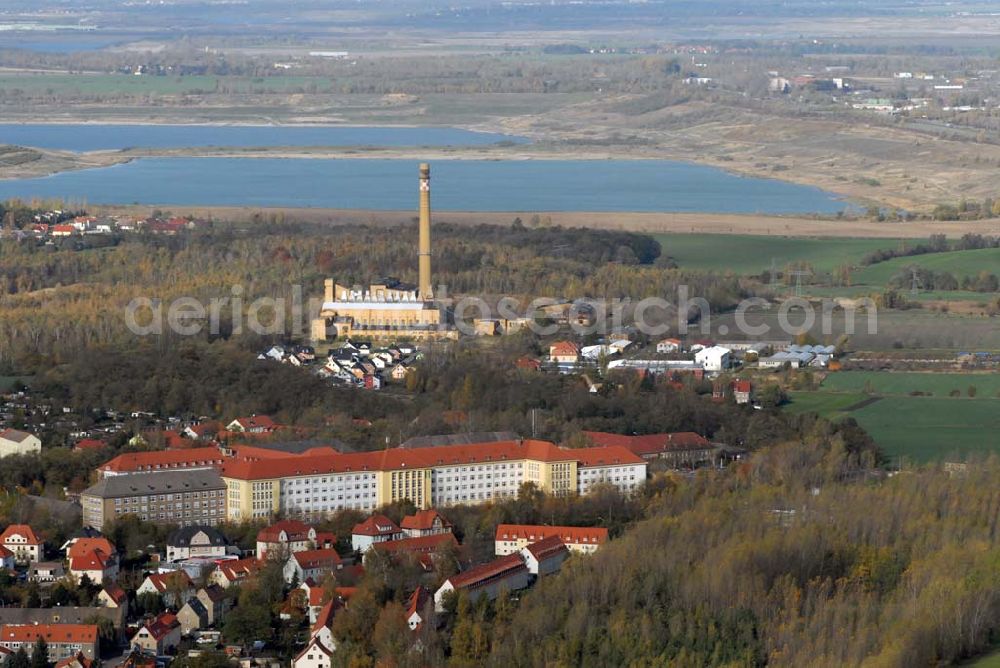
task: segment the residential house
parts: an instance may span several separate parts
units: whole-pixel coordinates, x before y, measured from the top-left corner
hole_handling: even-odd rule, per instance
[[[317,532],[312,526],[297,520],[282,520],[260,530],[257,537],[256,552],[257,559],[264,559],[268,553],[275,553],[283,556],[291,553],[323,547],[333,547],[333,545],[317,545]]]
[[[333,661],[333,650],[327,647],[319,638],[313,637],[305,649],[292,660],[292,668],[331,668]]]
[[[560,569],[562,564],[569,556],[569,551],[559,535],[553,535],[528,545],[519,551],[529,572],[539,578],[556,572]]]
[[[229,423],[226,427],[227,430],[232,432],[254,434],[265,434],[272,433],[278,430],[279,426],[271,417],[264,415],[253,415],[248,417],[238,418]]]
[[[495,538],[495,555],[502,556],[517,553],[529,545],[553,537],[558,537],[569,551],[581,554],[591,554],[608,541],[608,529],[601,527],[581,527],[501,524],[496,527]]]
[[[77,554],[70,557],[69,562],[69,570],[77,582],[82,582],[85,576],[92,584],[98,584],[108,581],[116,581],[118,574],[118,562],[116,553],[106,553],[99,548],[94,550]]]
[[[307,550],[292,553],[284,569],[284,576],[287,583],[295,581],[302,582],[311,579],[316,582],[322,581],[326,574],[342,568],[342,560],[335,549],[321,549],[319,550]]]
[[[492,561],[475,567],[447,579],[434,594],[435,608],[437,612],[444,612],[445,597],[453,592],[466,591],[472,603],[484,596],[489,600],[495,600],[501,591],[512,592],[526,588],[530,582],[530,574],[521,554],[517,553],[498,558]]]
[[[200,600],[196,597],[191,597],[177,613],[176,618],[180,626],[182,635],[189,635],[194,631],[206,628],[210,625],[208,611]]]
[[[92,668],[94,665],[94,660],[87,658],[81,650],[75,655],[59,661],[55,664],[55,668]]]
[[[97,597],[97,604],[103,607],[116,608],[124,608],[127,615],[128,603],[128,595],[120,586],[114,583],[108,583],[102,588]]]
[[[398,363],[392,366],[388,374],[392,381],[397,382],[401,382],[405,381],[410,371],[408,367],[401,363]]]
[[[362,563],[367,563],[369,559],[376,555],[386,556],[390,558],[397,558],[403,555],[414,555],[427,572],[433,569],[433,557],[440,550],[448,546],[458,547],[458,543],[453,534],[449,532],[440,534],[433,534],[412,538],[406,538],[375,543],[364,554]]]
[[[452,532],[452,524],[434,509],[418,510],[415,514],[404,517],[400,525],[403,532],[411,538]]]
[[[353,527],[352,532],[352,549],[358,552],[364,553],[375,543],[401,539],[404,535],[403,531],[390,519],[380,514],[375,514]]]
[[[576,343],[569,341],[558,341],[551,344],[549,348],[549,358],[551,362],[558,364],[575,364],[579,361],[580,353],[580,348]]]
[[[16,561],[15,558],[15,554],[0,544],[0,570],[9,569],[14,569]]]
[[[324,646],[335,651],[337,645],[331,627],[336,611],[340,609],[344,606],[343,599],[339,598],[332,598],[320,608],[315,617],[311,622],[310,635],[311,639],[317,639],[323,642]]]
[[[619,445],[645,460],[666,460],[671,466],[679,468],[692,468],[704,465],[711,465],[717,460],[718,447],[703,436],[694,432],[678,432],[632,436],[600,432],[583,432],[589,441],[599,446],[608,446]]]
[[[226,556],[228,543],[222,533],[211,526],[197,525],[191,525],[176,530],[168,538],[166,544],[166,557],[168,562],[200,557],[205,558],[214,558]]]
[[[30,526],[22,524],[11,524],[0,535],[0,544],[14,554],[15,561],[20,564],[25,564],[39,561],[43,555],[43,542],[35,533]]]
[[[130,644],[134,647],[138,647],[142,650],[155,656],[160,656],[170,653],[180,644],[182,632],[180,624],[175,614],[164,612],[155,618],[144,623],[132,638]]]
[[[252,558],[245,559],[226,561],[219,563],[209,576],[209,583],[217,585],[224,589],[239,584],[256,572],[260,565],[256,559]]]
[[[748,379],[737,379],[732,382],[732,387],[734,398],[736,403],[742,405],[750,403],[752,398],[752,382]]]
[[[13,429],[4,429],[0,431],[0,458],[12,455],[21,455],[40,452],[41,448],[41,442],[39,438],[29,433]]]
[[[183,569],[170,572],[149,574],[136,591],[136,595],[149,594],[155,594],[161,596],[168,607],[178,607],[194,594],[193,581]]]
[[[27,576],[28,581],[41,583],[54,582],[64,579],[66,576],[66,571],[62,562],[36,562],[30,565]]]
[[[213,625],[219,623],[225,616],[229,608],[229,600],[224,589],[218,585],[211,584],[198,590],[196,597],[206,609],[208,617],[208,624]]]
[[[703,348],[695,353],[695,362],[700,365],[706,372],[718,372],[728,369],[731,365],[731,350],[721,346],[715,345]]]
[[[48,662],[52,664],[81,653],[88,659],[92,660],[99,657],[99,635],[97,626],[90,624],[29,624],[21,625],[5,624],[0,627],[0,646],[12,652],[16,652],[23,648],[27,654],[31,655],[39,638],[44,638],[48,651]]]
[[[418,586],[411,595],[408,600],[406,622],[411,631],[417,631],[423,622],[427,614],[427,607],[431,597],[430,592],[422,586]]]
[[[682,342],[676,338],[669,338],[659,341],[656,345],[656,352],[663,354],[681,352],[682,346]]]

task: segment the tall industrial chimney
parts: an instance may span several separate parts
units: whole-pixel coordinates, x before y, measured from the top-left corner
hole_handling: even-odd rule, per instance
[[[430,168],[428,163],[421,163],[419,167],[419,291],[421,300],[428,301],[433,298],[431,278],[431,230],[430,207]]]

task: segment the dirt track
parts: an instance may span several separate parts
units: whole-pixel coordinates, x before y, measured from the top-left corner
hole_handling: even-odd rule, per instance
[[[538,214],[541,224],[665,233],[737,234],[827,237],[925,238],[935,233],[944,233],[951,239],[969,232],[1000,235],[1000,219],[953,222],[923,221],[891,223],[866,220],[834,220],[771,216],[726,214],[553,212]],[[388,211],[292,208],[194,207],[163,206],[159,208],[177,215],[189,215],[231,221],[249,221],[257,213],[265,220],[280,215],[286,220],[346,225],[350,224],[395,225],[412,222],[416,211]],[[461,224],[492,224],[509,225],[517,217],[530,226],[534,212],[449,212],[435,211],[434,221]],[[100,211],[147,216],[156,206],[101,207]]]

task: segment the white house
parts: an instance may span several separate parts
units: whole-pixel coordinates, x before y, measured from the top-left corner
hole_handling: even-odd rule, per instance
[[[39,452],[41,449],[41,441],[35,436],[29,433],[12,429],[0,430],[0,458],[12,455],[20,455]]]
[[[721,371],[729,368],[731,364],[731,350],[721,346],[711,346],[699,350],[695,355],[695,362],[701,365],[705,371]]]
[[[15,554],[0,544],[0,570],[7,569],[13,569],[15,565]]]
[[[227,542],[224,536],[215,528],[208,526],[193,525],[180,528],[168,537],[166,545],[166,557],[169,562],[198,557],[210,558],[226,556],[227,551]]]
[[[0,544],[14,554],[15,561],[22,564],[37,562],[41,559],[43,542],[34,532],[30,526],[21,524],[13,524],[8,526],[0,536]]]
[[[383,515],[377,514],[356,525],[352,530],[352,549],[362,553],[368,550],[374,543],[400,539],[404,537],[403,531],[391,520]]]
[[[327,574],[342,568],[342,561],[335,549],[321,549],[317,550],[307,550],[292,553],[285,565],[284,572],[285,581],[290,583],[294,581],[303,582],[310,578],[315,582],[322,581]]]
[[[657,343],[656,348],[657,353],[672,353],[681,351],[681,340],[674,338],[668,338]]]
[[[332,668],[333,650],[329,649],[319,637],[313,637],[305,649],[292,660],[292,668]]]
[[[534,575],[541,577],[557,572],[569,555],[569,551],[560,536],[553,535],[540,541],[531,544],[521,549],[520,553],[529,572]]]

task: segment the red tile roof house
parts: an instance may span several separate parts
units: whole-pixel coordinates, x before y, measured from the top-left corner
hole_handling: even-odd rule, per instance
[[[225,561],[217,565],[216,569],[211,572],[209,576],[210,583],[218,585],[224,589],[241,583],[257,571],[260,567],[260,562],[254,558],[245,558],[247,559]]]
[[[256,550],[257,559],[264,559],[269,552],[275,552],[287,554],[322,547],[333,547],[333,545],[317,545],[317,532],[312,526],[297,520],[282,520],[260,530],[257,537]]]
[[[70,557],[69,564],[69,571],[76,578],[77,582],[82,582],[86,576],[92,584],[98,584],[108,581],[114,581],[118,575],[118,564],[117,557],[113,552],[109,554],[100,549],[94,550]]]
[[[575,364],[579,361],[580,349],[576,343],[568,341],[558,341],[551,344],[549,348],[549,355],[550,361],[559,364]]]
[[[43,542],[34,532],[30,526],[22,524],[11,524],[0,535],[0,544],[14,554],[15,562],[23,564],[38,562],[41,558],[43,551]]]
[[[330,668],[333,663],[333,649],[329,647],[318,637],[313,637],[305,649],[292,660],[291,664],[292,668]]]
[[[156,573],[148,575],[141,585],[136,589],[136,596],[148,593],[156,594],[162,597],[166,606],[178,608],[195,593],[193,582],[185,571],[177,570],[166,573]]]
[[[0,646],[13,652],[23,648],[30,656],[39,637],[45,638],[48,649],[48,662],[56,662],[81,653],[88,659],[99,658],[99,634],[97,625],[79,624],[45,624],[17,625],[5,624],[0,627]]]
[[[410,515],[403,518],[400,527],[407,536],[412,538],[429,535],[452,533],[452,524],[435,509],[418,510],[414,515]]]
[[[732,388],[734,395],[735,402],[738,404],[747,404],[751,402],[752,388],[752,382],[747,379],[737,379],[732,382]]]
[[[146,622],[131,639],[130,645],[139,647],[143,650],[156,656],[162,656],[178,646],[181,639],[181,628],[174,614],[165,612],[151,620]]]
[[[400,539],[404,537],[402,530],[393,521],[381,514],[375,514],[352,528],[352,549],[358,552],[365,553],[374,543]]]
[[[284,575],[286,582],[303,582],[310,578],[317,582],[322,581],[327,574],[341,569],[343,565],[340,557],[335,549],[322,549],[320,550],[307,550],[292,553],[284,568]]]
[[[446,546],[458,547],[458,542],[452,533],[443,534],[434,534],[413,538],[406,538],[390,541],[375,543],[363,554],[363,562],[366,566],[374,555],[396,558],[406,555],[415,555],[427,571],[433,569],[433,555],[440,549]]]
[[[128,595],[120,586],[114,583],[108,583],[98,595],[96,605],[103,607],[108,607],[112,608],[125,607],[127,613]]]
[[[445,612],[445,597],[454,592],[466,591],[472,602],[484,596],[491,600],[495,600],[502,590],[510,592],[524,589],[530,585],[530,574],[522,556],[518,553],[499,558],[485,564],[480,565],[447,579],[434,594],[435,608],[437,612]]]
[[[495,533],[495,552],[498,557],[518,552],[528,545],[556,535],[570,551],[582,554],[589,554],[594,552],[608,540],[608,529],[601,527],[581,527],[559,526],[499,524]]]
[[[411,631],[417,631],[423,623],[428,603],[431,599],[431,595],[429,591],[422,586],[418,586],[408,600],[406,621]]]
[[[582,433],[596,446],[621,446],[646,460],[665,459],[675,466],[693,467],[702,464],[713,464],[716,459],[716,448],[708,439],[694,432],[680,432],[632,436],[601,432],[592,432],[586,431]]]
[[[238,418],[234,420],[226,426],[227,431],[242,433],[264,434],[276,431],[280,428],[271,417],[264,415],[254,415],[254,416]]]
[[[519,551],[530,573],[538,577],[543,577],[559,571],[562,564],[569,556],[569,551],[557,534],[531,544]]]

